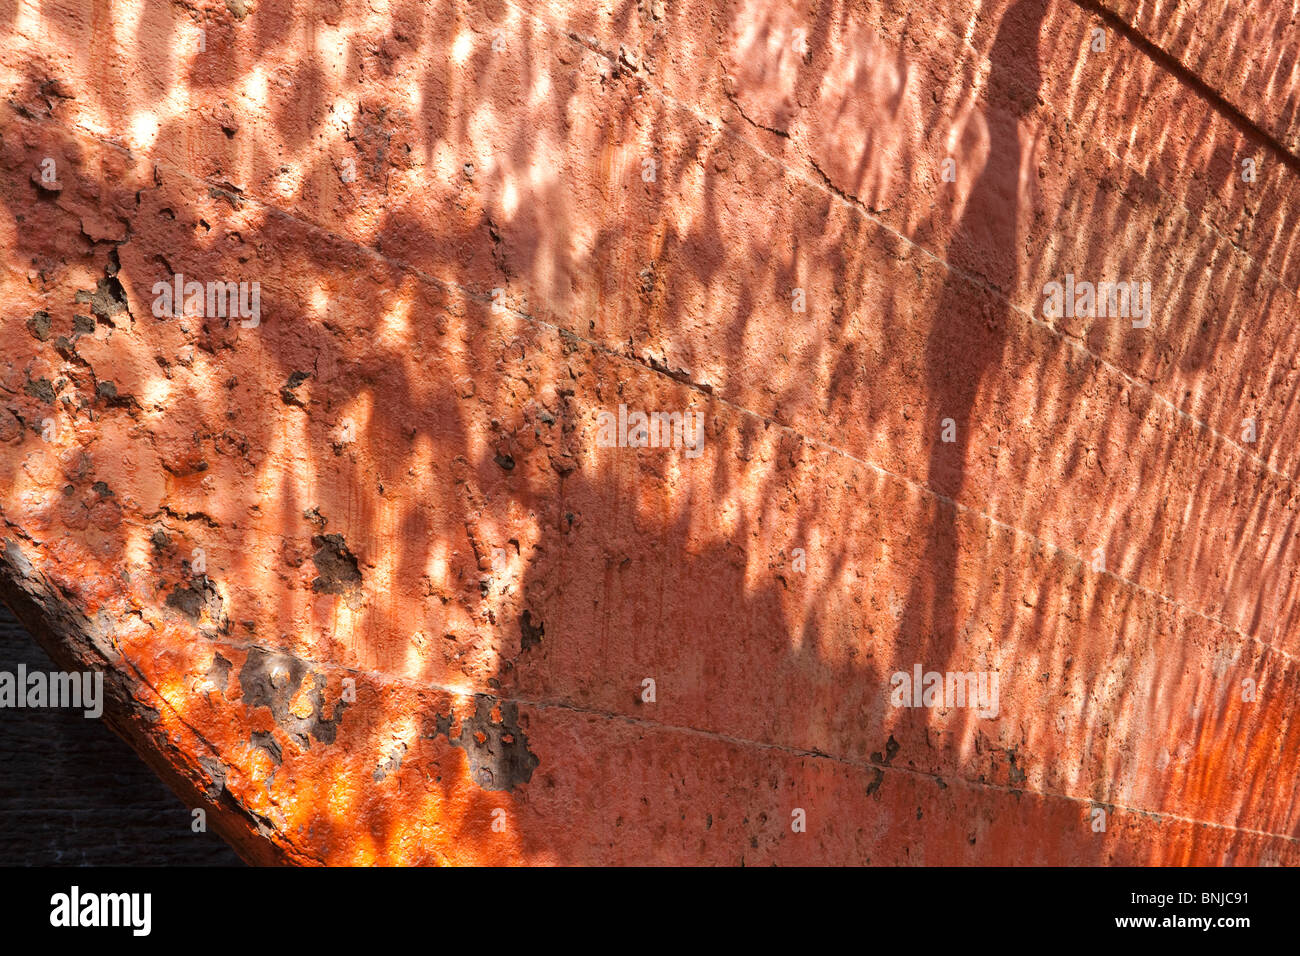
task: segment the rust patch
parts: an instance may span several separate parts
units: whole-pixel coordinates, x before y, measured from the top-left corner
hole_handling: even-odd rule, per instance
[[[319,576],[313,580],[312,589],[317,593],[335,594],[351,598],[359,595],[362,577],[356,557],[350,552],[341,534],[314,535],[312,543],[318,550],[311,556]]]
[[[326,744],[333,743],[348,702],[340,700],[333,703],[331,718],[325,719],[324,691],[327,683],[324,674],[309,672],[305,662],[293,656],[273,654],[259,648],[253,648],[240,671],[239,679],[246,708],[251,709],[262,706],[269,708],[275,723],[305,750],[310,750],[310,737]],[[304,717],[295,712],[294,701],[302,692],[311,708]],[[269,746],[265,740],[254,739],[254,743],[265,748],[278,760],[279,748]],[[304,687],[304,680],[310,680],[310,687]]]
[[[223,601],[212,580],[205,575],[199,575],[186,585],[175,585],[165,599],[166,606],[176,610],[189,620],[197,624],[207,624],[222,632],[228,631],[228,624],[223,609]]]
[[[475,694],[475,715],[461,720],[461,732],[456,738],[451,737],[453,714],[437,715],[435,736],[446,736],[451,745],[464,749],[469,759],[472,779],[486,791],[507,791],[528,783],[540,759],[528,749],[527,736],[519,725],[517,704],[484,694]]]

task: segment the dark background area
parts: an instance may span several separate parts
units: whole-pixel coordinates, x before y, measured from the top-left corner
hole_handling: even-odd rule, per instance
[[[191,812],[101,720],[85,718],[81,710],[53,708],[27,709],[0,708],[0,865],[243,865],[233,851],[213,832],[191,832]],[[0,604],[0,671],[16,672],[18,665],[45,672],[58,670],[4,604]]]

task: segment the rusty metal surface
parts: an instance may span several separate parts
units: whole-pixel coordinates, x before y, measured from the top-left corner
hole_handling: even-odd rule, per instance
[[[112,11],[9,2],[0,18],[0,302],[0,593],[62,667],[104,673],[112,726],[251,863],[1300,863],[1297,470],[1300,167],[1286,110],[1298,79],[1231,70],[1247,36],[1285,34],[1284,3],[1246,26],[1182,8],[1157,29],[1119,3],[1015,2],[407,3],[181,3]],[[1048,309],[1045,291],[1065,278],[1150,285],[1150,319]],[[998,692],[987,707],[899,686],[930,674]],[[186,292],[185,280],[261,289],[234,315]],[[632,416],[654,410],[692,427],[639,440]],[[1196,26],[1185,60],[1173,41]]]

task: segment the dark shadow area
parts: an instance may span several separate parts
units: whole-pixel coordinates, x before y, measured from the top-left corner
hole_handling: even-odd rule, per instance
[[[984,102],[989,133],[988,154],[943,257],[959,273],[950,272],[930,321],[925,360],[927,383],[927,437],[930,451],[925,486],[939,495],[961,502],[974,422],[972,418],[987,371],[999,366],[1009,324],[1023,321],[1002,297],[1014,295],[1019,280],[1020,258],[1017,226],[1024,155],[1020,120],[1036,106],[1039,87],[1039,33],[1049,0],[1022,0],[1006,12],[991,50],[987,96]],[[936,502],[923,574],[915,580],[902,630],[924,648],[923,666],[946,670],[958,651],[957,617],[953,602],[962,544],[958,539],[956,507]]]

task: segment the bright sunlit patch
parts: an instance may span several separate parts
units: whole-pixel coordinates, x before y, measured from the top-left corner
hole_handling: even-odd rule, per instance
[[[355,107],[345,99],[341,97],[335,100],[331,108],[332,119],[331,123],[338,132],[346,132],[349,123],[355,122]]]
[[[132,117],[130,125],[132,144],[142,149],[151,149],[158,135],[159,127],[157,117],[151,112],[139,112]]]
[[[562,169],[562,161],[548,146],[539,142],[534,144],[532,152],[532,160],[528,169],[527,178],[530,187],[536,189],[556,181]]]
[[[311,302],[313,311],[315,315],[322,317],[326,316],[330,305],[330,301],[328,291],[320,284],[314,286],[311,292]]]
[[[28,36],[41,39],[43,21],[40,1],[34,0],[28,0],[28,2],[19,2],[16,6],[14,25],[15,33],[20,36]]]
[[[473,47],[473,39],[469,33],[463,31],[458,35],[453,44],[452,51],[452,59],[458,65],[464,64],[471,54]]]
[[[533,105],[538,105],[548,102],[551,94],[551,82],[549,73],[544,72],[539,74],[530,93],[530,100]]]
[[[502,207],[507,218],[513,218],[518,206],[518,197],[517,190],[511,177],[507,176],[504,185],[502,199]]]
[[[171,678],[164,678],[157,681],[155,689],[159,697],[171,706],[173,710],[181,711],[185,708],[189,697],[188,689],[179,679]]]
[[[259,66],[254,66],[247,79],[244,95],[250,100],[257,109],[265,109],[268,101],[268,86],[266,72]]]
[[[468,432],[465,437],[468,450],[468,461],[482,460],[485,456],[490,458],[495,452],[488,452],[488,443],[482,432],[478,428]]]
[[[411,330],[409,317],[411,308],[410,302],[407,298],[402,298],[392,304],[382,315],[381,323],[384,334],[396,336],[404,340],[409,337]]]
[[[433,552],[430,556],[426,567],[428,577],[433,581],[440,581],[445,580],[448,573],[448,563],[443,543],[439,541],[434,544]]]
[[[143,407],[146,414],[155,415],[163,412],[171,392],[171,383],[164,377],[158,376],[145,383],[143,391]]]
[[[149,567],[152,560],[151,541],[143,528],[138,528],[133,530],[128,539],[124,557],[132,567]]]

